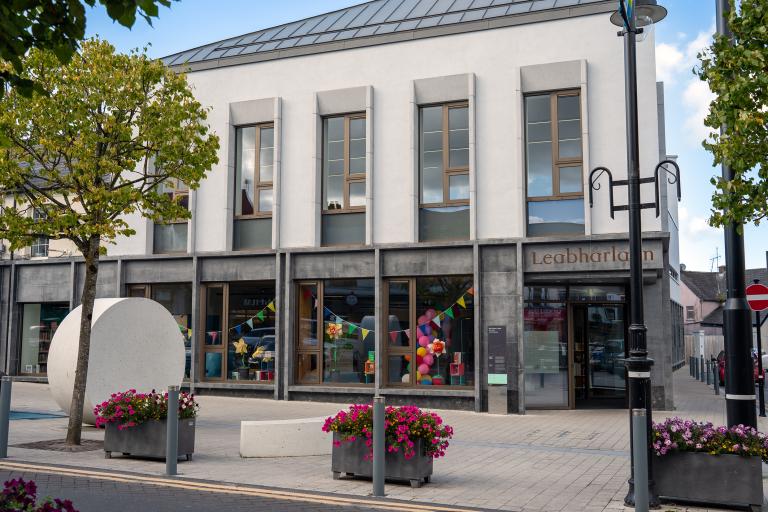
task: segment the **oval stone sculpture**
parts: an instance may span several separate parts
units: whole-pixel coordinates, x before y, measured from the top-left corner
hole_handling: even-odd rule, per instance
[[[133,389],[142,392],[166,390],[169,385],[180,385],[184,376],[185,356],[184,338],[174,318],[160,303],[144,298],[107,298],[95,300],[92,324],[88,373],[84,403],[83,418],[84,423],[95,424],[94,406],[109,398],[112,393]],[[68,415],[74,386],[82,306],[77,306],[60,324],[52,340],[48,360],[48,377],[50,390],[56,402]]]

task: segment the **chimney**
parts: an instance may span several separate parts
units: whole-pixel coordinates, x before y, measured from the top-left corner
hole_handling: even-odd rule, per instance
[[[680,271],[683,272],[686,270],[686,265],[683,263],[681,263],[680,266]]]
[[[718,272],[721,273],[725,273],[726,269],[726,266],[724,265],[722,265],[718,267]]]

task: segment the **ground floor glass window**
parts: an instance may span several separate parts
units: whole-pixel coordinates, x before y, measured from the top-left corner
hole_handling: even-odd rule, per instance
[[[37,303],[22,304],[21,343],[20,366],[19,371],[23,374],[47,374],[47,362],[51,341],[55,332],[69,311],[68,304]]]

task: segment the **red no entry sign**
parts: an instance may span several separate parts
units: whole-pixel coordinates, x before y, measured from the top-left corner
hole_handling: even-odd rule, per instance
[[[754,311],[762,311],[768,309],[768,286],[761,284],[751,284],[746,289],[746,297],[750,308]]]

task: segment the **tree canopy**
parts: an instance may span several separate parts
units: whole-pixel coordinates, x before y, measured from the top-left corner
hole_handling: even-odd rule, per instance
[[[79,47],[79,42],[85,38],[86,20],[85,5],[95,7],[97,0],[3,0],[0,4],[0,60],[8,62],[10,66],[0,70],[0,97],[4,94],[6,82],[28,96],[33,90],[44,92],[42,86],[23,76],[23,57],[29,49],[35,48],[53,51],[61,64],[66,64]],[[158,17],[158,5],[170,6],[171,0],[98,0],[98,3],[106,8],[108,16],[128,28],[133,27],[137,14],[142,17],[151,25],[153,17]]]
[[[188,218],[188,209],[166,192],[180,182],[194,189],[217,159],[218,137],[210,133],[206,121],[207,112],[193,96],[184,76],[173,73],[161,63],[136,52],[130,55],[116,54],[110,43],[90,39],[67,65],[61,66],[53,52],[32,50],[25,59],[23,77],[39,82],[51,94],[27,97],[12,90],[0,102],[0,188],[16,198],[19,208],[6,208],[0,215],[0,233],[9,240],[13,249],[28,245],[35,236],[72,240],[84,255],[90,236],[98,235],[103,243],[112,241],[118,236],[135,234],[123,218],[134,211],[157,222]],[[33,219],[30,209],[38,210],[46,220]]]
[[[725,162],[730,165],[735,179],[728,181],[716,176],[711,180],[716,189],[712,197],[713,207],[710,223],[715,226],[723,226],[732,222],[738,225],[750,223],[758,224],[768,216],[768,0],[741,0],[738,7],[731,1],[731,11],[728,21],[734,37],[733,45],[726,37],[716,36],[711,47],[699,56],[702,64],[695,71],[717,96],[711,104],[704,124],[715,129],[726,126],[724,134],[714,134],[704,142],[704,147],[713,154],[715,165]]]

